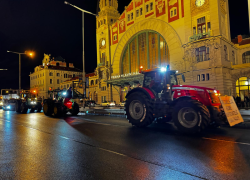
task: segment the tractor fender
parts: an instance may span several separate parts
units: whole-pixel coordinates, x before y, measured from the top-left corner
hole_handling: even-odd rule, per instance
[[[178,98],[173,100],[172,105],[174,106],[180,101],[192,100],[190,99],[194,100],[199,101],[198,98],[197,98],[194,96],[182,96],[184,97],[180,97]]]
[[[126,98],[132,94],[138,92],[140,92],[144,94],[150,99],[155,99],[155,95],[154,94],[150,89],[146,88],[142,87],[144,88],[139,87],[137,88],[136,88],[130,91],[129,92],[126,96]]]

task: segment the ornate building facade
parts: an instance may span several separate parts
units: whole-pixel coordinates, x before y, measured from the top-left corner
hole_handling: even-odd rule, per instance
[[[118,0],[99,0],[100,11],[96,19],[97,28],[96,32],[97,36],[97,57],[98,65],[94,78],[98,79],[98,87],[94,93],[101,97],[104,93],[109,94],[109,100],[113,100],[117,102],[124,100],[124,97],[129,89],[137,86],[142,83],[142,77],[139,73],[139,67],[143,66],[144,70],[169,65],[172,70],[177,70],[186,75],[186,83],[179,79],[180,83],[192,85],[203,86],[220,90],[221,94],[226,95],[238,95],[242,97],[249,96],[250,70],[250,39],[243,39],[241,35],[231,41],[230,29],[229,10],[228,0],[132,0],[121,15],[117,12],[118,4]],[[98,92],[103,86],[107,87],[105,92]]]

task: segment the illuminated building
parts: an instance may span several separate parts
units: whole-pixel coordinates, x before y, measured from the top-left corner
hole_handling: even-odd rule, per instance
[[[44,99],[49,97],[48,91],[51,89],[52,90],[59,89],[63,89],[65,85],[62,85],[62,83],[73,78],[78,77],[82,77],[82,70],[78,69],[74,67],[73,63],[69,63],[68,66],[64,59],[60,57],[51,59],[49,55],[44,54],[44,58],[42,62],[42,65],[35,67],[34,72],[30,74],[30,88],[34,88],[38,89],[38,96]]]
[[[143,66],[145,70],[170,65],[171,70],[177,70],[186,75],[186,83],[179,79],[179,83],[192,85],[203,86],[218,89],[224,95],[248,95],[249,91],[250,68],[250,45],[247,39],[242,39],[242,36],[237,37],[237,42],[231,40],[229,15],[228,0],[132,0],[121,15],[117,12],[118,4],[118,0],[100,0],[99,5],[100,11],[96,19],[97,31],[97,62],[96,75],[99,85],[97,89],[98,99],[102,99],[103,94],[109,95],[111,101],[111,86],[106,83],[107,82],[114,84],[112,91],[113,100],[117,102],[124,100],[124,97],[129,89],[138,86],[138,83],[142,84],[142,78],[139,74],[139,67]],[[239,87],[235,82],[242,77],[247,77],[244,79],[245,87]],[[101,92],[101,87],[106,87],[106,91]],[[119,85],[123,87],[120,88],[114,85]]]

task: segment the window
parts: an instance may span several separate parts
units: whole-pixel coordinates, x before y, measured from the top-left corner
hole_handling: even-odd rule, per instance
[[[39,79],[39,75],[38,73],[38,77]]]
[[[96,79],[95,83],[97,86],[98,82],[98,79]]]
[[[171,17],[173,17],[173,9],[171,12]]]
[[[102,26],[103,22],[101,19],[101,24]]]
[[[60,77],[60,73],[57,73],[57,77]]]
[[[206,75],[206,81],[209,81],[210,80],[210,76],[208,72]]]
[[[106,24],[106,19],[104,19],[104,24]]]
[[[53,73],[51,72],[50,71],[49,76],[53,76]]]
[[[228,52],[227,47],[228,46],[224,45],[224,57],[227,62],[228,60]]]
[[[64,74],[64,78],[68,78],[68,74]]]
[[[130,21],[130,14],[128,14],[128,21]]]
[[[196,35],[196,27],[193,27],[193,35]]]
[[[53,80],[51,78],[50,80],[50,84],[53,84]]]
[[[177,9],[174,9],[174,16],[178,15],[177,14]]]
[[[136,17],[139,17],[139,10],[136,10]]]
[[[140,15],[144,14],[143,13],[143,8],[140,8]]]
[[[113,23],[113,19],[111,19],[111,23]]]
[[[153,10],[153,3],[151,1],[150,6],[150,11]]]
[[[149,12],[149,5],[147,3],[146,8],[146,12]]]
[[[98,21],[98,27],[100,27],[100,21]]]
[[[236,63],[236,62],[235,59],[236,61],[235,57],[235,53],[236,52],[232,51],[232,64],[235,65]]]
[[[118,40],[117,39],[117,35],[118,34],[114,35],[114,41]]]
[[[133,13],[131,13],[131,20],[133,20]]]
[[[250,63],[250,51],[246,51],[248,52],[243,53],[242,58],[242,62],[243,64],[248,63]]]
[[[207,27],[208,29],[206,30],[211,31],[211,23],[209,22],[207,23]]]
[[[112,0],[109,0],[109,6],[112,6],[111,1]]]
[[[75,78],[75,74],[73,74],[73,78]]]
[[[57,84],[60,84],[60,80],[58,78],[57,80]]]
[[[69,88],[69,84],[67,84],[67,88]]]
[[[198,19],[197,20],[198,34],[205,33],[206,33],[206,24],[205,17],[203,17]]]
[[[202,74],[201,77],[201,81],[205,81],[205,74]]]
[[[200,62],[210,60],[209,57],[209,47],[208,47],[202,46],[204,47],[197,48],[196,51],[196,58],[197,62]]]
[[[200,75],[197,75],[197,80],[199,83],[200,79]]]

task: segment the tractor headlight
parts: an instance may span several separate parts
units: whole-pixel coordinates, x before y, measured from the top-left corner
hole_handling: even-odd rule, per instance
[[[9,109],[12,107],[10,106],[5,107],[8,109]]]
[[[65,92],[63,92],[62,95],[66,96],[68,94]]]
[[[167,68],[166,67],[162,67],[161,70],[161,72],[166,72],[167,70]]]

